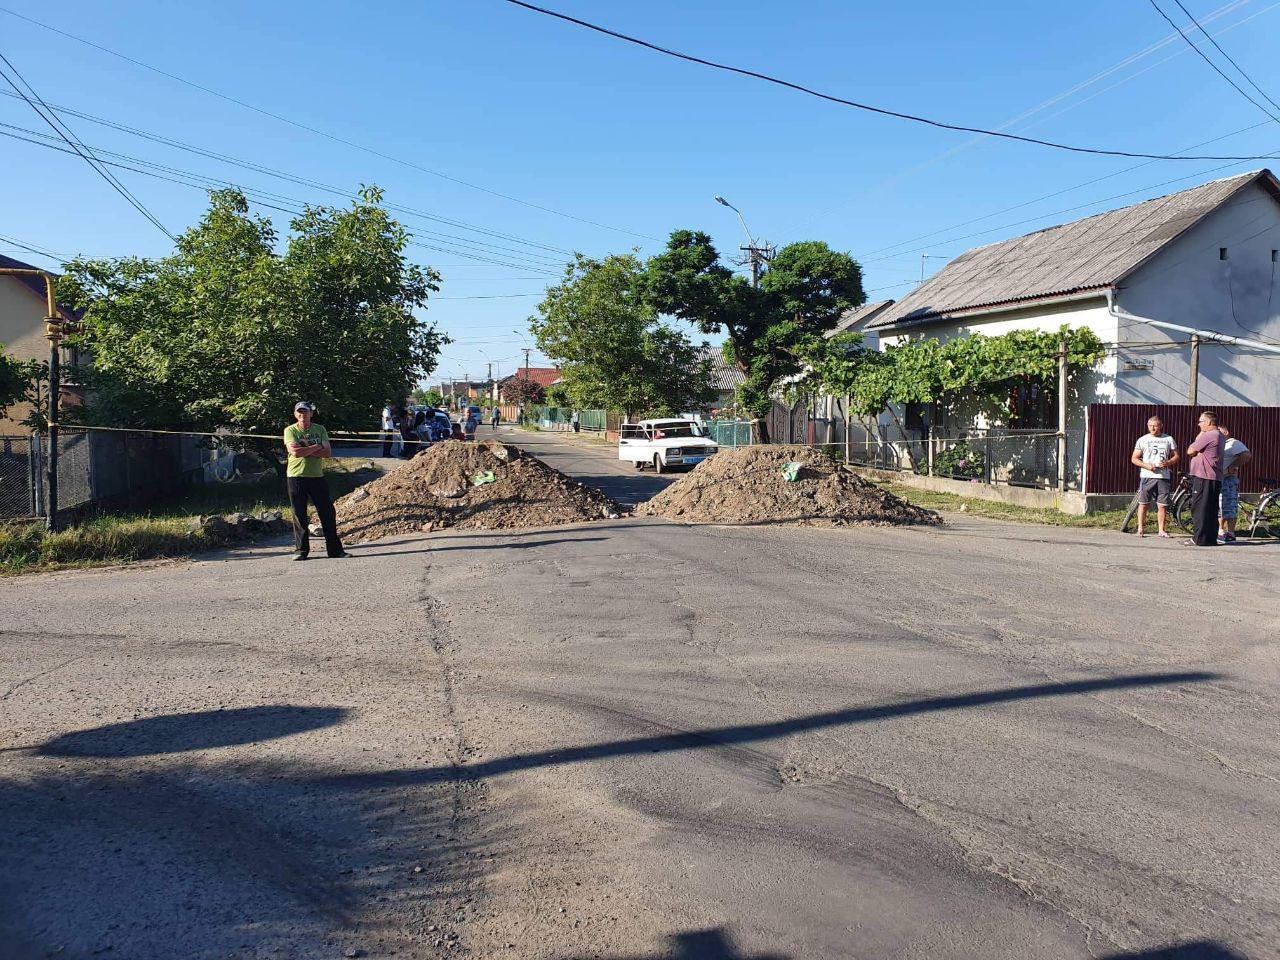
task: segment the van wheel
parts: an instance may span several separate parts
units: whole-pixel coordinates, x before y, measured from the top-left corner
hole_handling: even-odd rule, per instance
[[[653,466],[656,474],[661,474],[664,472],[664,465],[660,454],[654,454]]]

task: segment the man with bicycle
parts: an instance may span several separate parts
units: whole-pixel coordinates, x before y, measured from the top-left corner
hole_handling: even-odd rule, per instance
[[[1139,537],[1145,537],[1145,521],[1147,509],[1153,498],[1157,505],[1158,537],[1169,538],[1166,528],[1167,509],[1170,501],[1172,473],[1171,467],[1177,463],[1179,458],[1176,443],[1172,437],[1164,433],[1162,420],[1154,415],[1148,421],[1148,433],[1138,439],[1131,457],[1131,462],[1140,469],[1140,483],[1138,499],[1137,532]]]

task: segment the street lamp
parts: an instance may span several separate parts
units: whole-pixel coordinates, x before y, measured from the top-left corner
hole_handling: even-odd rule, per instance
[[[718,195],[713,198],[718,203],[734,211],[738,217],[748,241],[748,245],[740,248],[744,253],[744,257],[739,263],[750,263],[752,274],[752,287],[758,286],[762,265],[767,263],[772,259],[775,249],[766,243],[758,243],[749,229],[741,211],[723,197]]]
[[[748,240],[749,245],[754,247],[755,243],[754,237],[749,229],[743,216],[740,210],[726,200],[724,197],[718,195],[713,198],[716,202],[734,211],[737,215]]]

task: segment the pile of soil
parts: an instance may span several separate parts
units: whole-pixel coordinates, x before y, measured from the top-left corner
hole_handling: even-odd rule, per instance
[[[606,496],[571,479],[518,449],[490,439],[481,443],[450,440],[436,443],[401,467],[336,501],[339,532],[345,542],[358,543],[392,535],[454,527],[462,529],[504,529],[557,525],[618,517],[619,507]]]
[[[638,508],[638,513],[691,522],[728,523],[788,523],[812,525],[847,525],[940,524],[939,514],[906,502],[846,468],[826,454],[804,446],[768,445],[723,450],[698,465],[693,471]],[[784,470],[791,463],[800,464],[793,481],[787,479]]]

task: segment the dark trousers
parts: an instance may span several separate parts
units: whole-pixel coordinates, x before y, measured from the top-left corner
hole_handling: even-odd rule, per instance
[[[288,494],[292,510],[297,553],[309,554],[308,499],[314,506],[324,534],[327,554],[331,557],[340,556],[344,551],[337,532],[335,510],[326,479],[322,477],[287,477]]]
[[[392,450],[395,434],[388,431],[383,433],[382,438],[382,457],[387,458],[391,457]]]
[[[1202,546],[1213,546],[1217,544],[1219,501],[1221,483],[1216,480],[1209,480],[1198,477],[1191,477],[1191,507],[1193,526],[1193,539],[1196,544]]]

